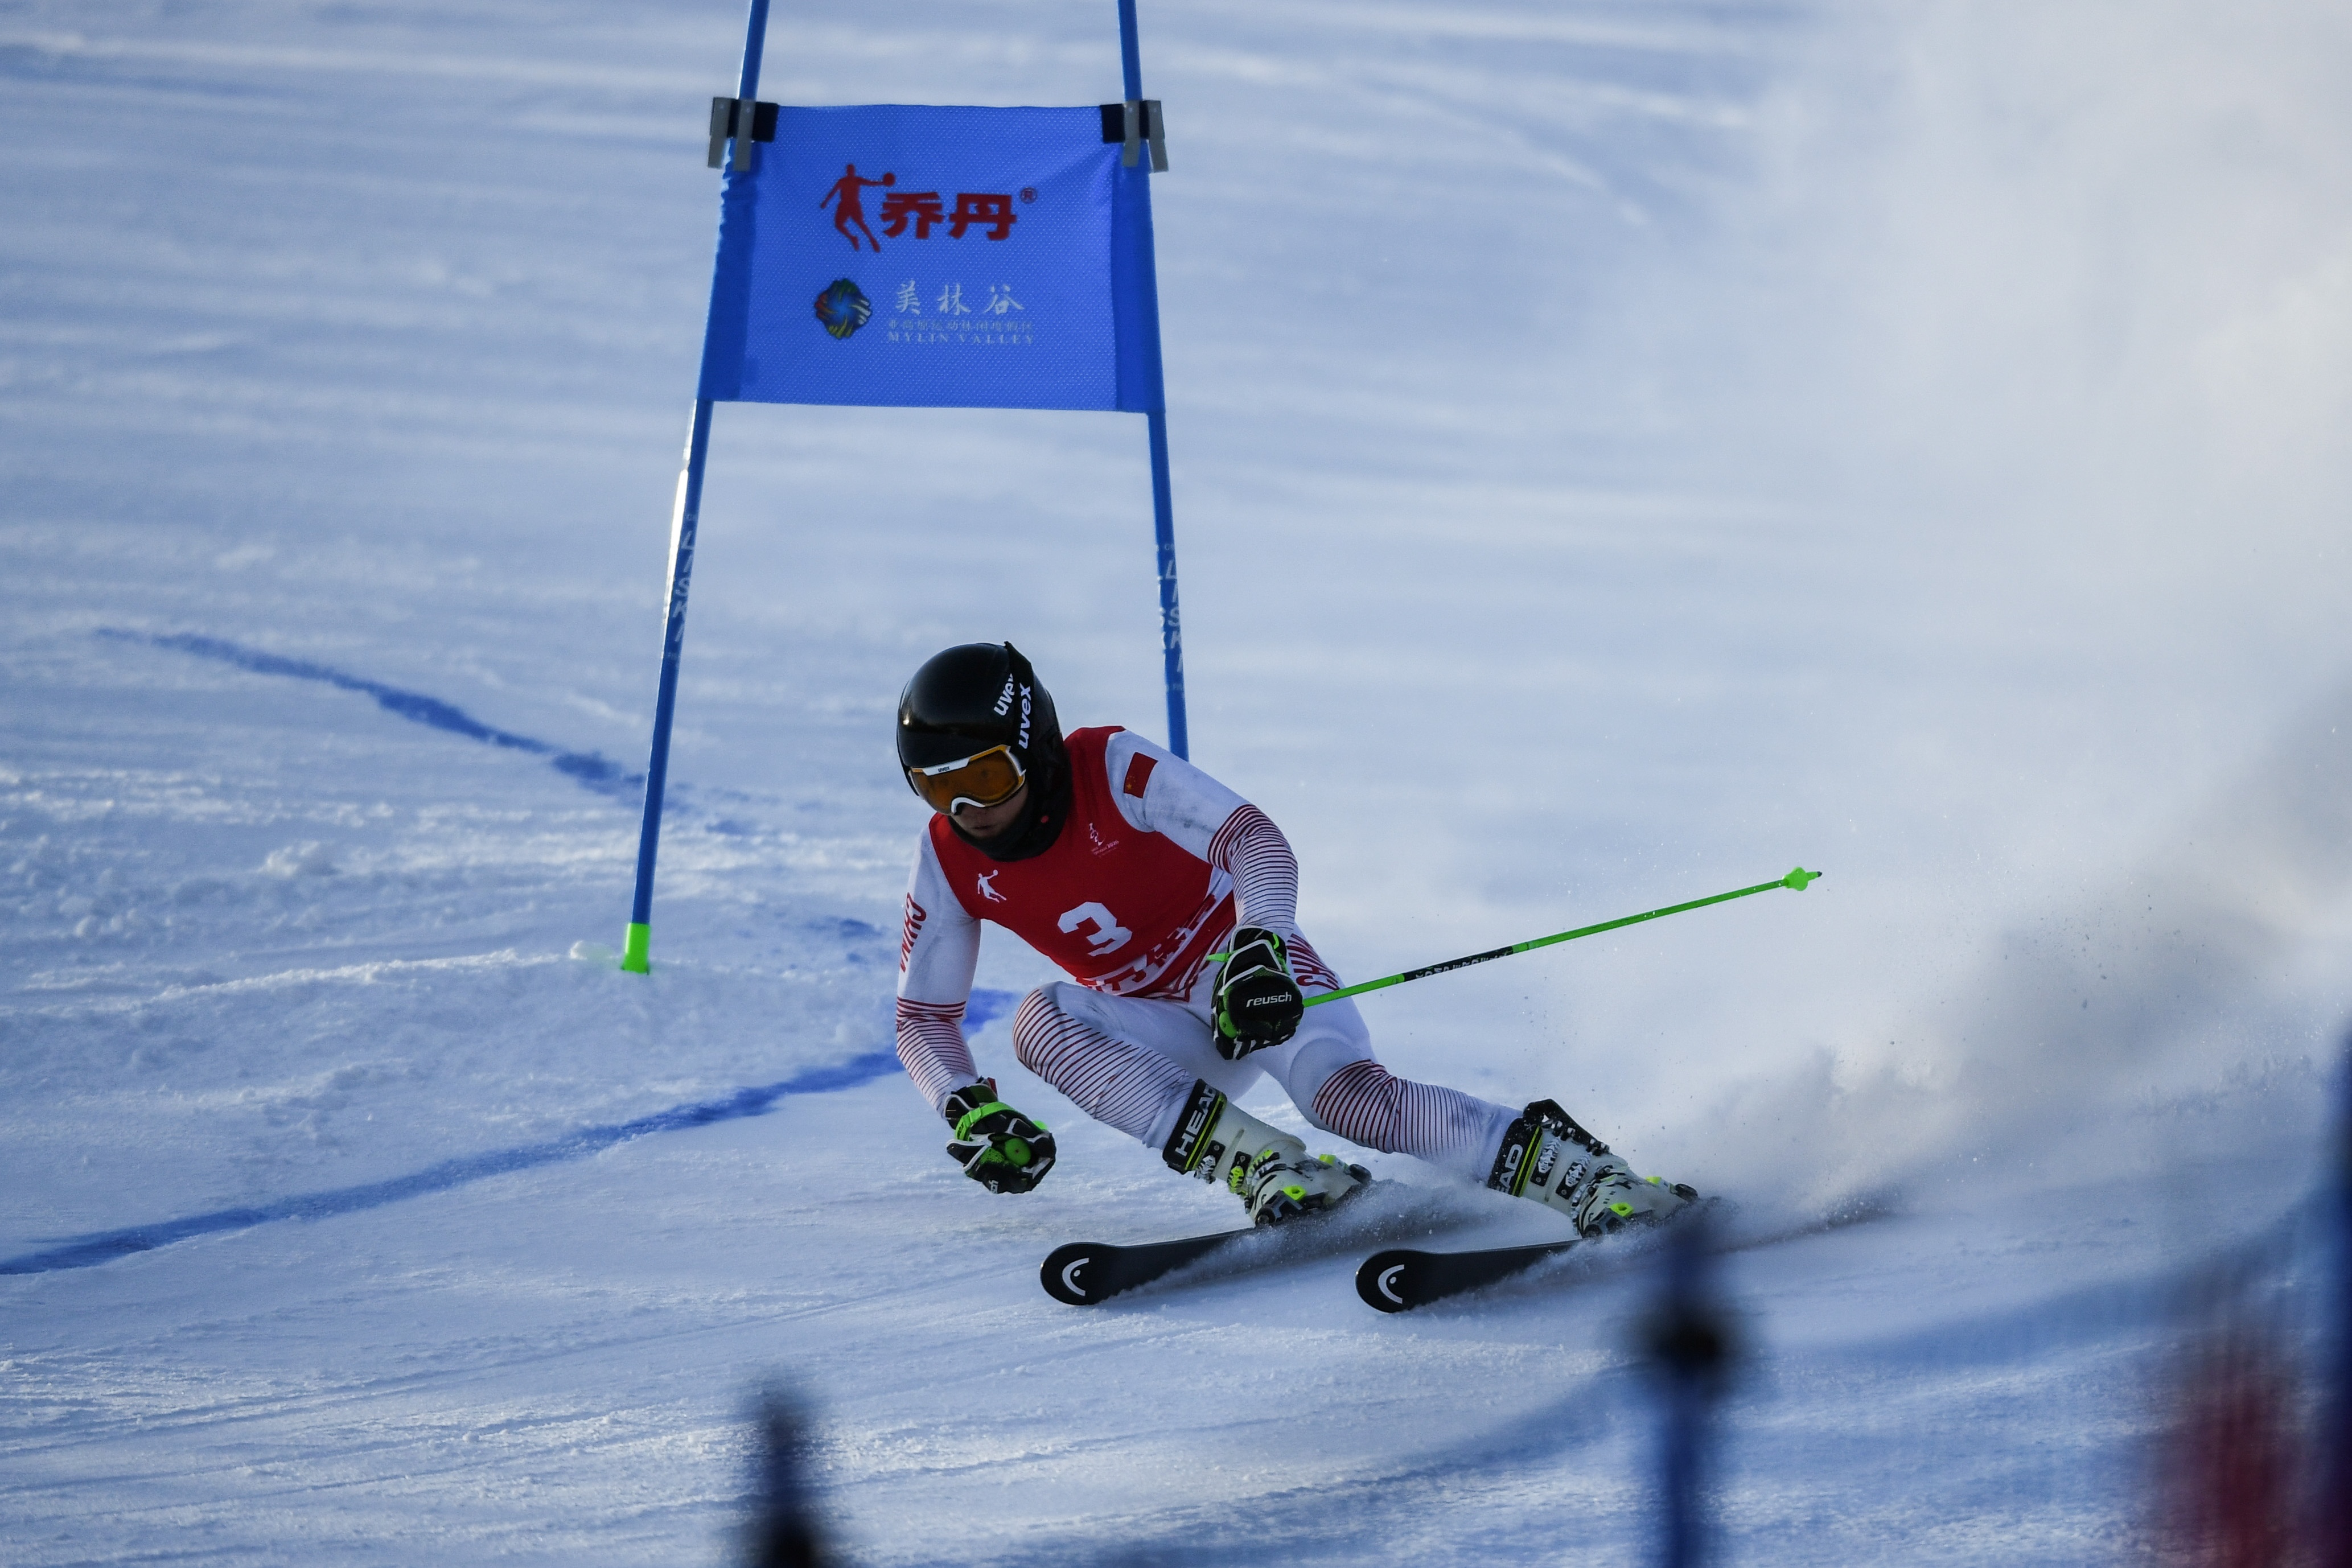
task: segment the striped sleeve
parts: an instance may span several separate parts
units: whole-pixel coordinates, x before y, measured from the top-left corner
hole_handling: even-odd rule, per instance
[[[962,1022],[980,950],[980,925],[952,894],[927,832],[919,847],[905,902],[897,1005],[897,1051],[910,1078],[938,1111],[943,1108],[948,1092],[980,1077],[963,1032]]]
[[[1279,829],[1256,806],[1244,803],[1225,820],[1210,841],[1206,861],[1234,877],[1241,922],[1269,927],[1289,938],[1297,938],[1297,866],[1295,854]]]
[[[962,1030],[965,1003],[941,1004],[917,1002],[902,997],[897,1002],[897,1039],[898,1058],[919,1091],[929,1100],[935,1111],[943,1113],[947,1096],[954,1090],[981,1077]]]

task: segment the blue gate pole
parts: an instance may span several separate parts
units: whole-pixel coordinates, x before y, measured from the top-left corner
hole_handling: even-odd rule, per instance
[[[1150,159],[1142,160],[1141,247],[1146,309],[1143,314],[1151,384],[1148,419],[1168,718],[1169,749],[1181,758],[1190,759],[1186,716],[1165,404],[1156,292],[1156,267],[1150,207]],[[1118,0],[1125,99],[1132,104],[1142,99],[1136,0]]]
[[[711,399],[697,399],[674,507],[664,644],[646,780],[633,901],[620,967],[634,973],[648,973],[651,903],[678,673],[713,408]],[[737,100],[756,99],[770,0],[751,0]],[[722,191],[737,178],[751,178],[751,171],[730,156],[722,177]],[[749,138],[755,129],[738,116],[737,135]],[[703,358],[708,359],[711,339],[707,318]],[[714,303],[716,298],[717,258],[714,255]]]

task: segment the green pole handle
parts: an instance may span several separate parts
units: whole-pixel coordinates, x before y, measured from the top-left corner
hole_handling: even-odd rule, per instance
[[[1823,873],[1796,868],[1781,879],[1494,949],[1307,998],[1304,1006],[1310,1007],[1509,956],[1783,887],[1801,892]]]

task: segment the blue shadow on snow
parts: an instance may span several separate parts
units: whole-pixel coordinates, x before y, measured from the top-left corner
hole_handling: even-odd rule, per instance
[[[553,744],[487,726],[451,704],[312,663],[253,650],[221,639],[192,633],[152,635],[102,627],[96,634],[109,639],[140,643],[220,661],[254,673],[313,681],[372,696],[387,711],[404,718],[490,745],[549,758],[555,769],[594,792],[621,799],[640,799],[645,786],[645,775],[625,773],[620,765],[595,753],[566,751]]]
[[[677,1106],[618,1124],[587,1127],[547,1142],[451,1159],[404,1176],[148,1225],[68,1239],[59,1247],[0,1260],[0,1275],[29,1274],[93,1266],[202,1236],[238,1230],[290,1218],[318,1219],[368,1209],[449,1189],[485,1178],[581,1158],[638,1137],[763,1114],[784,1098],[856,1087],[898,1069],[895,1051],[868,1052],[837,1066],[810,1070],[774,1084],[741,1089],[725,1098]]]
[[[811,1069],[773,1084],[741,1089],[724,1098],[677,1106],[617,1124],[588,1127],[549,1142],[450,1159],[404,1176],[149,1225],[69,1238],[47,1249],[0,1260],[0,1275],[22,1275],[90,1267],[198,1237],[244,1229],[281,1219],[330,1218],[436,1193],[486,1178],[588,1156],[618,1144],[653,1134],[684,1130],[765,1113],[784,1098],[854,1088],[889,1073],[899,1066],[895,1051],[877,1051],[832,1067]],[[1016,999],[1012,992],[982,988],[971,993],[966,1028],[975,1030],[1009,1010]]]

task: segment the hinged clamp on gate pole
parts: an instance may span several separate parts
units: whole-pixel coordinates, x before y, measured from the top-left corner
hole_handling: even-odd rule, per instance
[[[1154,99],[1137,99],[1119,104],[1099,105],[1103,143],[1123,143],[1122,164],[1130,168],[1137,166],[1142,146],[1148,141],[1150,151],[1152,172],[1165,172],[1168,169],[1160,101]]]
[[[749,171],[751,162],[751,142],[773,142],[779,112],[778,104],[750,99],[715,97],[711,99],[709,150],[707,166],[717,170],[725,162],[725,144],[731,136],[735,141],[732,166],[739,171]],[[750,136],[738,135],[738,125],[749,125]]]

